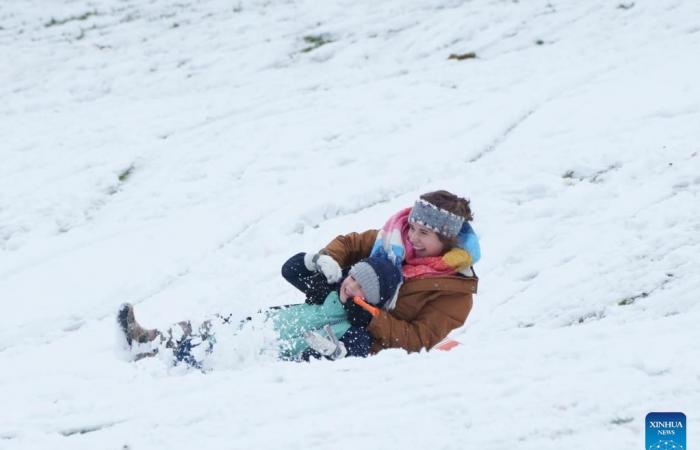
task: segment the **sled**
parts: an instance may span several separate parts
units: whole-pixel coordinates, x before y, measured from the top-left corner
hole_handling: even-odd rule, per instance
[[[461,344],[459,341],[449,338],[447,338],[442,341],[434,346],[433,349],[435,349],[443,351],[449,351],[455,347]]]

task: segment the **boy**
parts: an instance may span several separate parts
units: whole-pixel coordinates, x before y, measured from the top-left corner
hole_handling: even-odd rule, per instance
[[[372,339],[366,329],[366,325],[379,309],[395,298],[402,279],[400,270],[387,260],[380,257],[366,258],[353,265],[340,283],[329,283],[322,272],[314,270],[319,258],[315,261],[303,252],[292,257],[283,265],[282,275],[307,296],[305,303],[271,308],[263,312],[266,319],[271,322],[278,337],[280,359],[288,360],[306,360],[323,357],[335,359],[351,356],[368,356]],[[218,315],[218,324],[207,319],[195,331],[189,321],[180,322],[164,332],[154,329],[145,329],[136,321],[132,304],[124,304],[118,314],[118,323],[131,349],[139,351],[133,347],[134,342],[152,346],[148,351],[136,354],[136,360],[171,350],[175,364],[182,362],[190,366],[202,369],[204,357],[213,351],[216,342],[214,326],[234,325],[229,319]]]

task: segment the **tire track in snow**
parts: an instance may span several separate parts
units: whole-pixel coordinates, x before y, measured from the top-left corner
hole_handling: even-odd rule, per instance
[[[509,126],[479,153],[468,160],[469,163],[473,163],[479,160],[486,155],[496,150],[509,136],[513,132],[533,114],[537,109],[531,109],[521,116],[513,123]]]
[[[49,329],[38,335],[32,333],[25,335],[18,333],[13,336],[9,335],[1,339],[0,354],[14,346],[27,344],[38,345],[47,345],[70,334],[80,330],[92,321],[110,320],[116,314],[112,308],[113,303],[107,300],[99,308],[96,314],[79,317],[76,316],[58,319],[63,321],[59,326]],[[168,274],[143,294],[131,299],[124,299],[123,303],[127,301],[135,305],[141,304],[153,297],[165,291],[193,272],[193,268],[198,264],[209,259],[214,254],[227,247],[238,240],[248,231],[261,222],[262,217],[258,217],[238,230],[229,238],[204,252],[190,264],[173,274]]]

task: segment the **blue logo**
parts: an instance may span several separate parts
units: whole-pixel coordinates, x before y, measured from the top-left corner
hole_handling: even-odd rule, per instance
[[[685,414],[678,412],[652,412],[646,415],[646,450],[687,450],[686,441],[686,418]]]

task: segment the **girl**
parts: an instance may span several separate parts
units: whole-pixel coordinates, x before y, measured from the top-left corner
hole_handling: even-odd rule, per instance
[[[412,207],[400,211],[389,219],[382,229],[338,236],[312,258],[315,262],[313,269],[324,274],[329,282],[340,280],[343,269],[370,255],[388,259],[403,272],[403,283],[395,301],[373,314],[352,304],[347,308],[355,317],[355,324],[366,329],[372,338],[371,353],[387,348],[402,348],[410,352],[431,348],[447,336],[450,331],[463,325],[473,305],[473,296],[477,290],[478,280],[471,266],[480,258],[480,249],[477,237],[468,222],[473,219],[469,201],[446,191],[441,190],[422,195]]]

